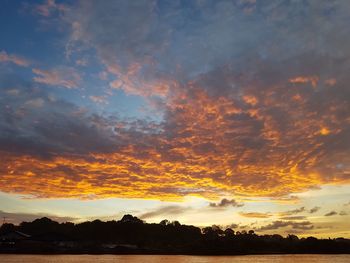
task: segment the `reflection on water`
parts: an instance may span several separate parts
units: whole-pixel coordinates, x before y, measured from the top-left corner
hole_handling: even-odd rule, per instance
[[[268,262],[277,263],[330,263],[328,262],[337,263],[350,263],[350,255],[269,255],[247,256],[161,256],[157,255],[153,256],[149,255],[0,255],[0,262],[5,263],[13,263],[17,262],[30,263],[76,263],[80,262],[103,263],[117,262],[134,263],[138,262],[147,263],[270,263]]]

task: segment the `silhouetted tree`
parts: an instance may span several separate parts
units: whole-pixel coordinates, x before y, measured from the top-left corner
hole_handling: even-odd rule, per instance
[[[225,229],[224,233],[226,237],[233,237],[235,234],[234,230],[230,229],[232,228],[228,228],[226,229]]]
[[[255,234],[254,230],[249,230],[248,233],[250,235],[254,235]]]
[[[296,235],[289,235],[285,238],[280,235],[258,235],[252,230],[247,231],[243,230],[235,232],[230,227],[224,230],[215,225],[201,229],[195,226],[183,225],[176,221],[163,220],[158,224],[149,224],[132,215],[124,215],[120,221],[113,220],[105,222],[99,220],[89,221],[77,224],[71,223],[59,223],[45,217],[29,222],[23,222],[18,226],[11,224],[3,224],[0,228],[0,234],[3,240],[13,232],[20,232],[31,235],[31,242],[16,245],[10,249],[0,242],[0,253],[90,253],[143,253],[164,254],[168,253],[175,254],[216,254],[283,253],[350,253],[350,240],[342,238],[332,239],[318,239],[311,237],[299,239]],[[67,241],[75,242],[68,248],[62,248],[61,244]]]
[[[166,219],[162,220],[159,224],[165,226],[170,224],[170,221]]]
[[[0,234],[5,234],[3,233],[11,232],[15,231],[15,225],[11,223],[4,223],[0,228]]]

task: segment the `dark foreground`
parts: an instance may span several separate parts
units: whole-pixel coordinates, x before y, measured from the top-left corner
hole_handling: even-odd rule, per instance
[[[48,263],[46,262],[55,263],[114,263],[118,262],[125,263],[164,263],[162,262],[171,263],[253,263],[316,263],[350,263],[350,255],[316,255],[312,254],[296,255],[258,255],[236,256],[195,256],[173,255],[19,255],[9,254],[7,255],[0,255],[0,262],[5,263]]]
[[[212,255],[273,254],[350,254],[350,240],[342,238],[332,239],[318,239],[311,237],[299,239],[296,235],[290,235],[285,238],[279,235],[256,235],[253,230],[248,231],[236,232],[230,228],[223,230],[215,226],[202,229],[194,226],[182,225],[178,221],[172,222],[164,220],[158,224],[148,224],[137,218],[127,214],[119,221],[113,221],[103,222],[99,220],[77,224],[69,223],[58,223],[47,218],[38,219],[31,222],[24,222],[17,226],[10,224],[3,224],[0,229],[0,253],[7,254],[127,254],[153,254]]]

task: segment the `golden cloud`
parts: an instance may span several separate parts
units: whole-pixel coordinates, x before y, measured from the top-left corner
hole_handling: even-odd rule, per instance
[[[307,91],[303,90],[279,92],[279,96],[271,96],[279,88],[266,89],[264,93],[247,89],[247,95],[240,100],[234,97],[212,96],[204,89],[193,83],[183,89],[179,89],[175,95],[166,99],[164,122],[147,128],[143,126],[130,128],[134,124],[124,125],[116,123],[108,124],[93,122],[101,130],[108,130],[111,124],[117,134],[110,138],[123,143],[117,146],[112,145],[108,151],[90,149],[78,154],[71,153],[77,145],[68,147],[70,152],[54,153],[48,158],[15,152],[1,152],[2,159],[0,185],[1,191],[23,194],[28,194],[38,197],[59,197],[100,198],[108,197],[147,198],[167,200],[178,200],[187,195],[199,195],[208,198],[218,198],[225,195],[234,195],[279,197],[313,188],[323,184],[350,182],[346,170],[337,168],[337,164],[350,162],[345,149],[339,149],[332,143],[343,136],[344,121],[336,117],[337,111],[342,111],[344,105],[333,103],[321,118],[317,118],[317,112],[312,110],[309,104],[311,98]],[[301,94],[305,102],[296,102],[292,98],[296,93]],[[323,127],[332,127],[334,134],[322,132]]]

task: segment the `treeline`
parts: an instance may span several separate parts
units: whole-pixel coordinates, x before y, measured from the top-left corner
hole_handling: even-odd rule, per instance
[[[251,231],[236,232],[229,228],[224,230],[216,226],[201,229],[195,226],[183,225],[176,221],[172,222],[164,220],[157,224],[149,224],[131,215],[125,215],[121,220],[105,222],[98,220],[76,224],[72,223],[59,223],[47,218],[36,219],[32,222],[23,222],[17,226],[10,224],[3,224],[0,229],[0,252],[7,253],[96,253],[159,254],[200,254],[205,255],[263,254],[278,253],[350,253],[350,240],[342,238],[333,239],[299,238],[293,234],[283,237],[279,235],[258,235]],[[24,234],[28,237],[12,242],[5,242],[17,239],[15,235],[10,233]]]

